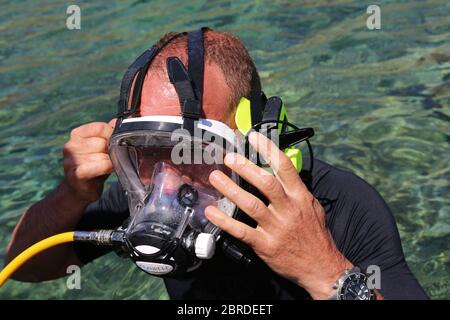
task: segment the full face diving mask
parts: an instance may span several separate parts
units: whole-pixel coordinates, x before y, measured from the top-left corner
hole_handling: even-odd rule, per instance
[[[173,275],[191,271],[200,265],[203,259],[210,259],[214,253],[216,244],[222,232],[205,218],[205,210],[207,206],[214,205],[231,217],[236,213],[236,206],[211,186],[208,180],[209,174],[214,170],[221,170],[238,184],[238,176],[223,165],[223,158],[228,149],[236,151],[234,132],[224,124],[213,120],[200,120],[198,127],[199,136],[193,136],[186,130],[181,129],[182,117],[170,116],[148,116],[136,118],[125,119],[110,140],[110,155],[120,182],[127,193],[131,220],[125,231],[125,242],[131,257],[138,267],[151,274],[158,275]]]

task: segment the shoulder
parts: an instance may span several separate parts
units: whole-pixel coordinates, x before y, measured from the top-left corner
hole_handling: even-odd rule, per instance
[[[355,194],[368,195],[379,195],[375,188],[372,186],[362,178],[347,169],[339,168],[323,161],[316,159],[314,161],[314,168],[312,174],[312,192],[323,192],[324,186],[328,187],[332,186],[336,188],[336,191]]]
[[[377,256],[386,258],[384,266],[398,263],[403,257],[398,230],[394,217],[390,209],[382,197],[373,186],[357,175],[347,170],[337,168],[320,160],[315,160],[311,187],[313,195],[319,200],[326,211],[328,226],[338,247],[348,258],[352,258],[356,261],[363,261],[367,258]],[[378,258],[376,261],[382,263]]]
[[[311,191],[315,197],[325,203],[338,202],[348,208],[356,209],[361,214],[376,208],[379,215],[383,215],[390,219],[392,215],[390,210],[383,198],[375,188],[362,178],[349,170],[338,168],[318,159],[314,160],[314,168],[311,177]]]

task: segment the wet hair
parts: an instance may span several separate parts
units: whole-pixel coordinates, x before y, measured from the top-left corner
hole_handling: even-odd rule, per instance
[[[215,64],[223,73],[226,83],[230,90],[229,96],[230,106],[232,108],[236,107],[241,97],[250,97],[252,72],[256,69],[255,65],[241,40],[237,37],[228,33],[216,31],[208,28],[204,32],[205,70],[208,64]],[[188,68],[187,55],[187,35],[181,35],[170,42],[158,55],[153,62],[149,71],[155,72],[166,81],[169,81],[166,68],[166,59],[170,56],[177,56]],[[172,32],[163,36],[156,44],[161,46],[178,33]]]

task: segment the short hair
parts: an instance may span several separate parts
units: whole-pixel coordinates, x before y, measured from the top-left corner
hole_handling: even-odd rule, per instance
[[[257,77],[255,80],[259,81],[259,77],[257,73],[255,65],[248,52],[241,40],[237,37],[228,33],[216,31],[206,27],[203,34],[204,38],[204,52],[205,66],[212,63],[219,67],[225,78],[226,83],[230,90],[229,100],[232,108],[236,107],[241,97],[245,97],[250,98],[252,76],[253,72]],[[169,81],[167,74],[166,63],[166,59],[170,56],[177,56],[188,68],[187,35],[183,34],[170,41],[155,58],[149,70],[149,71],[156,72],[165,79]],[[178,33],[172,32],[165,35],[155,44],[160,46],[166,43],[170,38],[174,37]]]

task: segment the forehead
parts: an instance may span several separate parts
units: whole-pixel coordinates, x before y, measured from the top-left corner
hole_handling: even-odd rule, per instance
[[[142,92],[140,112],[142,116],[151,115],[180,115],[181,109],[179,99],[174,87],[169,80],[167,74],[162,73],[150,72],[145,79]],[[230,106],[231,102],[231,93],[222,71],[214,64],[205,64],[203,96],[203,111],[206,118],[222,121],[227,118],[232,109]]]

